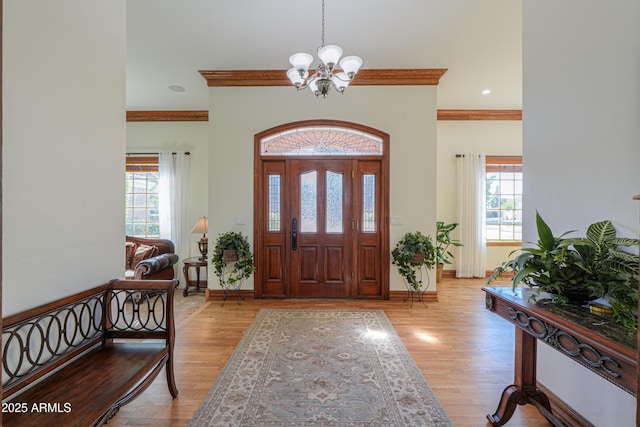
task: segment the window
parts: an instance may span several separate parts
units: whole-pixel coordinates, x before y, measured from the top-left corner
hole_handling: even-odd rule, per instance
[[[363,156],[368,155],[381,156],[383,152],[383,141],[381,137],[363,131],[340,126],[333,126],[320,125],[299,127],[270,135],[260,140],[262,156],[335,156],[339,155],[350,156]]]
[[[156,238],[160,236],[158,191],[159,187],[158,156],[127,156],[126,161],[125,194],[125,234],[140,237],[152,237]]]
[[[523,188],[522,157],[486,156],[486,218],[485,229],[487,242],[509,242],[522,240],[522,194]]]
[[[269,231],[279,232],[281,228],[281,199],[280,195],[281,189],[281,176],[277,174],[268,174],[268,201],[269,207],[268,230]]]
[[[300,175],[300,228],[300,232],[305,233],[317,233],[317,221],[318,217],[317,206],[317,190],[318,186],[317,181],[318,171],[311,171]]]
[[[325,229],[326,233],[343,233],[343,174],[327,171],[326,174],[326,185],[325,189],[326,195],[326,211],[325,215],[326,221]]]
[[[362,205],[362,221],[361,230],[364,232],[376,232],[376,216],[375,183],[376,174],[364,174],[362,185],[363,190]]]

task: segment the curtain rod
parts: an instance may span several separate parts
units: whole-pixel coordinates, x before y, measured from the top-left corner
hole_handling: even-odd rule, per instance
[[[495,155],[487,155],[485,156],[494,157],[512,158],[516,158],[521,157],[523,156],[513,156]],[[463,154],[456,154],[455,157],[458,158],[463,158],[466,156]]]
[[[159,155],[158,151],[153,153],[149,152],[150,153],[126,153],[127,156],[146,155]],[[190,152],[186,152],[183,154],[187,155],[190,155]],[[173,156],[174,155],[178,154],[176,152],[172,152]]]

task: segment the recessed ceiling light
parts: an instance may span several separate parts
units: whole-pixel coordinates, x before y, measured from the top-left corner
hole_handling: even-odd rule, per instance
[[[481,92],[483,95],[487,95],[491,93],[491,90],[490,89],[486,89]]]
[[[186,90],[183,86],[177,85],[171,85],[167,87],[172,91],[177,92],[185,92]]]

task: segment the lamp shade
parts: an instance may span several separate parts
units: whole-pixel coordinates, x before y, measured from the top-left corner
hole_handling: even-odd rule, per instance
[[[339,73],[335,75],[334,75],[331,80],[336,88],[341,92],[343,92],[348,86],[350,82],[350,80],[349,76],[345,73]]]
[[[198,233],[202,233],[204,234],[208,232],[208,218],[206,217],[202,217],[198,219],[198,220],[192,231],[193,234]]]
[[[319,93],[318,83],[317,78],[313,77],[308,83],[308,87],[311,92],[315,95],[317,96]]]
[[[336,45],[328,45],[323,47],[318,50],[318,56],[323,63],[331,70],[338,62],[343,53],[342,48]]]
[[[342,59],[339,64],[341,69],[348,75],[352,78],[359,70],[362,65],[362,59],[357,56],[347,56]]]
[[[304,83],[304,79],[308,76],[308,72],[306,72],[301,76],[299,72],[294,68],[290,68],[287,72],[287,76],[293,84],[297,86],[302,84]]]
[[[307,72],[310,65],[313,61],[313,56],[309,54],[305,53],[297,53],[290,56],[289,61],[294,68],[302,75]]]

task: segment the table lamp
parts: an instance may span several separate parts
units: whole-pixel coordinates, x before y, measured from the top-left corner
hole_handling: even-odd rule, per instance
[[[208,221],[207,217],[202,217],[198,219],[198,220],[192,231],[192,234],[203,233],[202,238],[198,242],[198,248],[202,255],[199,259],[202,261],[206,261],[207,257],[208,247],[208,239],[206,235],[208,231]]]

